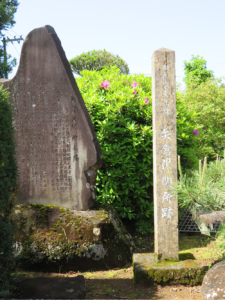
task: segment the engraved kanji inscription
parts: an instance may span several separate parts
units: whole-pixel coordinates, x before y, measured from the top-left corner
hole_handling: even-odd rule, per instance
[[[16,150],[20,176],[19,181],[20,187],[17,202],[21,203],[28,202],[58,205],[67,208],[79,210],[86,210],[92,207],[96,201],[95,182],[97,171],[102,165],[102,153],[92,123],[62,47],[59,39],[51,26],[45,26],[30,32],[23,45],[19,67],[16,76],[11,80],[0,80],[0,84],[4,84],[4,88],[9,88],[10,96],[9,100],[13,109],[13,123],[15,130]],[[86,174],[89,169],[93,170],[91,179]],[[86,186],[87,182],[93,186],[91,190]]]

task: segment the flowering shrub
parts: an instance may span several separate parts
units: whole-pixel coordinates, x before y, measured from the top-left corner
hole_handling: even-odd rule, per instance
[[[195,135],[199,136],[199,134],[198,130],[194,129],[193,132]]]
[[[136,229],[142,233],[153,232],[153,180],[152,125],[151,78],[143,75],[122,75],[116,67],[111,68],[100,71],[82,71],[82,77],[76,79],[92,121],[100,144],[103,156],[103,166],[98,172],[96,183],[97,197],[97,202],[111,204],[117,211],[121,218],[126,218],[133,219],[136,225]],[[178,152],[181,156],[183,161],[191,166],[196,160],[196,153],[195,141],[197,137],[193,134],[194,126],[191,122],[191,116],[189,112],[185,111],[185,103],[178,99],[177,125],[178,147]],[[110,88],[105,88],[105,82],[110,82]],[[135,94],[133,88],[135,88]]]
[[[103,203],[109,203],[114,207],[122,218],[134,219],[138,227],[141,232],[153,231],[153,204],[152,187],[153,183],[152,174],[152,131],[150,127],[152,124],[152,108],[150,103],[145,104],[145,98],[151,99],[151,78],[143,75],[136,76],[128,75],[121,75],[115,66],[110,69],[104,69],[101,71],[82,71],[82,77],[76,79],[79,87],[92,120],[101,148],[103,156],[103,166],[98,172],[98,176],[96,181],[97,201]],[[110,88],[105,86],[105,82],[110,82]],[[133,84],[136,90],[134,94]]]
[[[138,86],[138,83],[134,82],[134,83],[130,85],[135,88]]]
[[[105,88],[106,90],[110,85],[110,84],[108,80],[107,81],[103,81],[100,85],[100,86]]]

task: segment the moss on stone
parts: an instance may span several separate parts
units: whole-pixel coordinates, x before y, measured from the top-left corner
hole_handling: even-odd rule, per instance
[[[165,266],[169,266],[172,265],[174,266],[180,262],[180,260],[173,259],[169,259],[165,258],[164,260],[160,260],[156,262],[157,267],[158,266],[163,266],[161,267]]]
[[[23,250],[20,256],[22,260],[27,262],[29,264],[39,264],[44,263],[48,265],[50,263],[64,262],[76,256],[82,257],[87,250],[93,246],[93,241],[91,244],[90,240],[93,240],[93,235],[94,219],[98,220],[102,220],[109,225],[110,232],[114,232],[102,241],[105,247],[114,251],[113,256],[121,256],[125,259],[127,259],[127,241],[123,236],[127,233],[121,224],[117,224],[119,234],[118,239],[115,239],[115,234],[114,230],[112,231],[112,224],[107,212],[103,208],[95,213],[95,217],[90,217],[74,216],[72,211],[70,214],[66,209],[53,205],[46,205],[26,203],[18,205],[17,208],[22,213],[18,214],[22,219],[18,220],[19,229],[16,240],[22,242],[23,246]],[[34,241],[24,244],[24,230],[28,236],[31,234]],[[53,213],[57,216],[55,221],[50,222],[49,217],[49,213]],[[33,224],[29,223],[33,219],[30,215],[36,215],[36,220]],[[22,211],[23,208],[27,208],[27,218]],[[76,233],[68,238],[71,230],[74,232],[74,228]],[[26,224],[26,231],[23,227],[23,224]],[[101,245],[98,241],[97,244]]]
[[[194,260],[186,260],[182,261],[169,259],[155,262],[155,254],[143,254],[133,255],[133,281],[136,285],[142,278],[148,282],[156,282],[162,284],[164,283],[169,284],[180,284],[189,285],[193,286],[201,283],[205,274],[205,270]]]

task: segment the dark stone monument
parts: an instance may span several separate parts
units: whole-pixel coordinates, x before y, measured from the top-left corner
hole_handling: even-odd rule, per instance
[[[14,122],[17,157],[19,169],[19,184],[20,184],[17,203],[31,202],[32,203],[57,205],[66,208],[83,211],[93,207],[95,203],[95,182],[97,171],[103,164],[101,150],[91,120],[71,70],[60,41],[52,26],[46,25],[29,33],[24,42],[22,49],[18,71],[13,80],[0,80],[0,84],[9,89],[10,95],[9,99],[14,111]]]

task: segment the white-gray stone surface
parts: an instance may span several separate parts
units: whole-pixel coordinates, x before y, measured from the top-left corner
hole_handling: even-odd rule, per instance
[[[152,60],[152,94],[153,116],[153,169],[154,191],[154,222],[155,244],[155,251],[159,259],[169,258],[178,259],[178,210],[177,195],[169,190],[172,184],[172,180],[177,181],[177,147],[176,124],[176,96],[175,73],[175,51],[162,48],[153,53]]]
[[[215,264],[206,274],[203,280],[202,287],[202,294],[203,300],[220,300],[225,299],[225,261],[221,261],[221,262]]]

